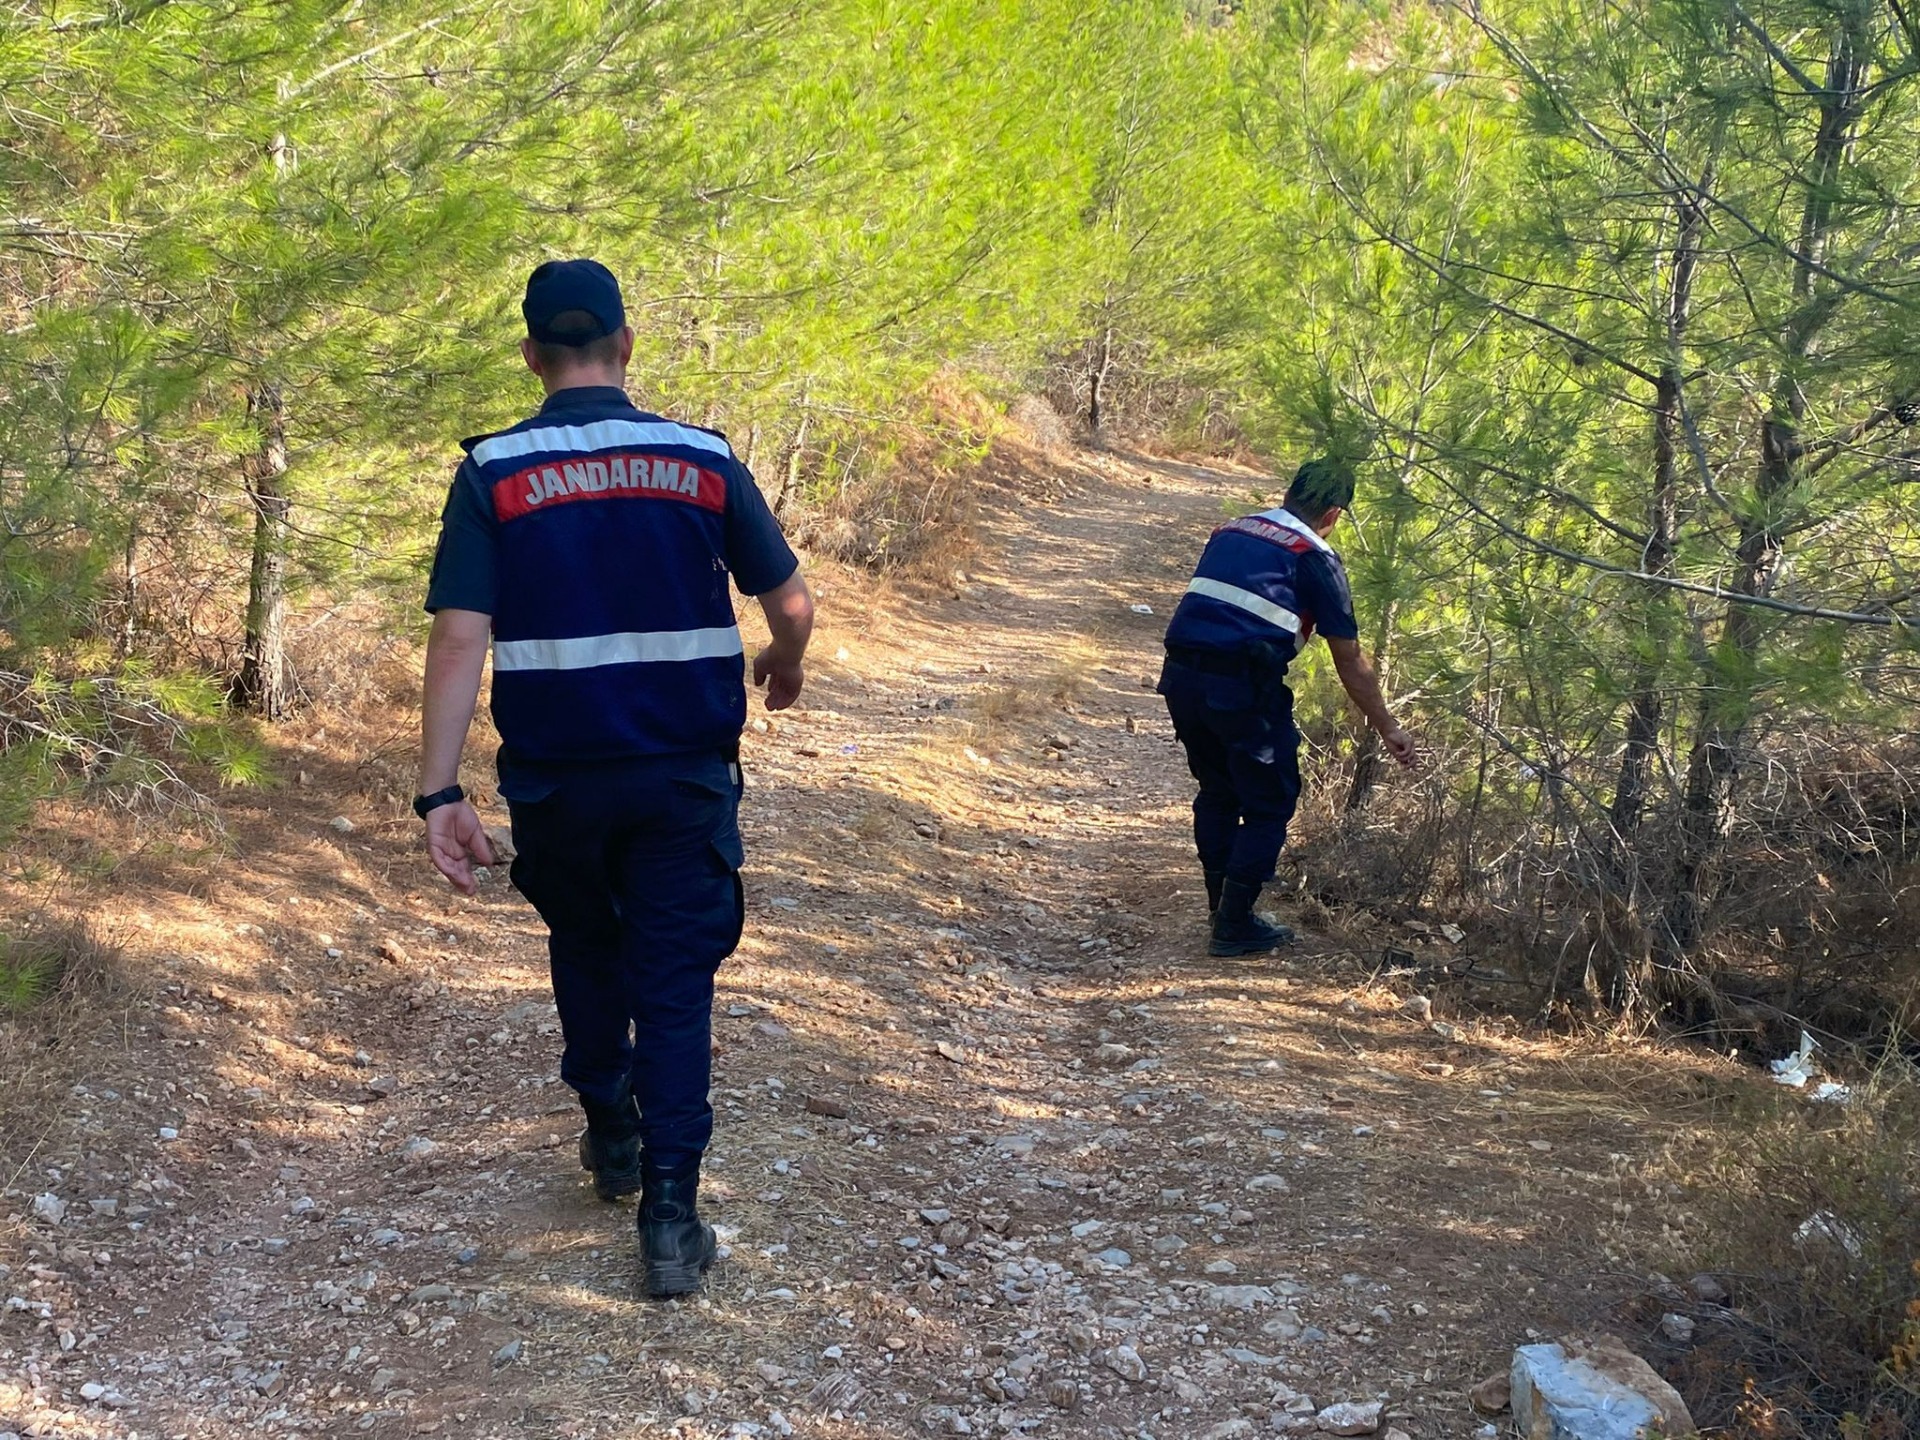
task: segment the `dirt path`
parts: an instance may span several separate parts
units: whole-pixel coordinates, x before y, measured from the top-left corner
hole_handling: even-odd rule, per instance
[[[79,1083],[28,1152],[8,1156],[0,1322],[0,1434],[112,1437],[287,1435],[618,1437],[1031,1435],[1209,1440],[1305,1428],[1334,1401],[1384,1401],[1383,1423],[1418,1439],[1478,1430],[1462,1392],[1526,1335],[1594,1314],[1612,1218],[1638,1194],[1629,1162],[1658,1141],[1653,1098],[1595,1102],[1623,1059],[1548,1047],[1469,1021],[1436,1034],[1335,945],[1310,944],[1283,962],[1208,962],[1186,832],[1187,779],[1152,685],[1161,626],[1210,521],[1251,477],[1102,460],[1075,471],[1054,504],[1007,494],[986,527],[1001,548],[933,604],[887,597],[855,577],[829,578],[808,709],[749,734],[750,938],[724,975],[716,1028],[719,1128],[706,1185],[730,1252],[699,1301],[660,1306],[636,1299],[630,1208],[597,1204],[573,1164],[577,1109],[554,1075],[558,1044],[535,917],[498,879],[470,903],[435,887],[393,792],[409,740],[357,765],[313,730],[286,757],[311,775],[239,819],[247,853],[194,883],[151,887],[126,902],[165,979],[121,1033],[94,1036]]]

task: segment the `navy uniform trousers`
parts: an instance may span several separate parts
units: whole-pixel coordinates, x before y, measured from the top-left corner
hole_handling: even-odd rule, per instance
[[[611,1108],[623,1105],[629,1092],[640,1104],[642,1149],[650,1163],[669,1172],[700,1158],[711,1137],[711,1014],[716,970],[741,939],[744,915],[738,811],[741,783],[738,764],[719,754],[652,757],[539,773],[537,784],[519,777],[501,787],[533,798],[508,798],[516,856],[511,879],[548,925],[552,983],[564,1039],[561,1077],[587,1101]]]
[[[1272,879],[1301,790],[1298,756],[1300,737],[1292,717],[1292,694],[1278,678],[1260,679],[1252,667],[1240,674],[1202,672],[1169,657],[1158,685],[1200,791],[1193,804],[1195,843],[1203,869],[1256,888]]]

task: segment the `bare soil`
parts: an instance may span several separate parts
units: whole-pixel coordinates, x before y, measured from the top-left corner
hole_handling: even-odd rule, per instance
[[[1279,958],[1210,961],[1187,830],[1190,783],[1153,685],[1162,626],[1208,527],[1260,477],[1100,455],[1008,469],[981,503],[990,552],[927,594],[829,572],[805,706],[747,734],[750,930],[723,976],[715,1026],[717,1131],[705,1191],[729,1251],[699,1299],[661,1305],[637,1297],[631,1207],[599,1204],[574,1164],[578,1109],[560,1082],[540,923],[497,873],[472,902],[437,882],[406,809],[413,717],[318,708],[280,733],[277,787],[229,797],[230,846],[211,852],[86,806],[49,809],[3,883],[8,910],[82,909],[123,944],[134,988],[100,1000],[54,1051],[30,1024],[5,1031],[9,1124],[0,1161],[0,1431],[37,1436],[888,1437],[961,1434],[1214,1440],[1302,1428],[1334,1401],[1384,1401],[1383,1423],[1419,1440],[1481,1430],[1465,1392],[1526,1340],[1622,1317],[1635,1251],[1670,1200],[1657,1163],[1666,1141],[1737,1077],[1729,1065],[1617,1041],[1552,1038],[1435,995],[1430,1017],[1377,975],[1389,940],[1440,962],[1472,949],[1414,929],[1356,939],[1277,905],[1316,936]],[[475,743],[468,781],[490,799],[484,747]],[[1650,1319],[1625,1337],[1655,1355]]]

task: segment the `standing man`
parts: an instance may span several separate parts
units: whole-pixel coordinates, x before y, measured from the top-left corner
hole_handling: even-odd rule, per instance
[[[1165,634],[1166,661],[1159,686],[1200,791],[1194,803],[1194,833],[1213,919],[1209,953],[1220,957],[1263,953],[1294,940],[1294,933],[1252,911],[1258,892],[1272,877],[1301,789],[1291,692],[1283,677],[1316,628],[1325,635],[1342,685],[1397,760],[1410,768],[1416,764],[1416,743],[1390,716],[1371,665],[1361,651],[1347,577],[1327,539],[1352,501],[1355,487],[1351,469],[1329,458],[1303,463],[1287,491],[1283,508],[1237,519],[1215,530]]]
[[[711,1136],[710,1031],[715,972],[742,930],[739,739],[745,718],[744,654],[727,582],[763,606],[773,639],[752,664],[772,710],[798,698],[814,609],[796,561],[751,476],[720,434],[636,410],[622,390],[634,343],[615,276],[593,260],[542,263],[525,286],[523,356],[548,397],[538,414],[500,433],[468,440],[449,495],[425,608],[435,615],[426,656],[420,796],[415,800],[432,860],[458,891],[475,893],[472,862],[493,863],[479,819],[455,782],[491,637],[500,796],[508,803],[516,852],[511,878],[549,926],[551,975],[565,1043],[560,1075],[578,1094],[587,1121],[579,1153],[602,1199],[641,1191],[637,1222],[646,1294],[663,1297],[694,1292],[716,1253],[715,1233],[697,1214],[698,1167]]]

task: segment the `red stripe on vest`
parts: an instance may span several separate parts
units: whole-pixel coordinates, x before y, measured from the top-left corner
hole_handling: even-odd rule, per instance
[[[533,465],[495,482],[491,490],[496,516],[503,523],[559,505],[584,500],[639,499],[675,500],[718,513],[725,512],[725,478],[692,462],[642,454],[620,453]]]
[[[1233,532],[1247,534],[1280,546],[1296,554],[1304,554],[1316,548],[1309,538],[1297,531],[1254,516],[1247,516],[1230,522],[1217,528],[1213,533]]]

